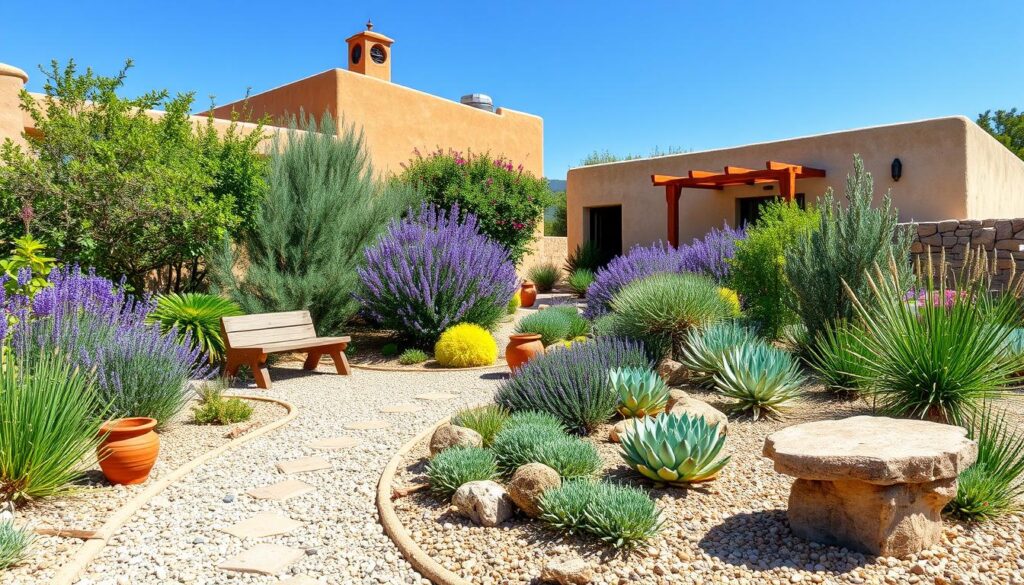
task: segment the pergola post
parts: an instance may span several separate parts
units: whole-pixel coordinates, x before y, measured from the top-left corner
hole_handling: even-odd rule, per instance
[[[796,190],[796,180],[797,178],[795,169],[791,167],[787,168],[781,173],[779,178],[780,194],[783,200],[788,203],[793,200]]]
[[[671,246],[678,247],[679,203],[681,192],[681,187],[669,184],[665,188],[667,208],[667,239]]]

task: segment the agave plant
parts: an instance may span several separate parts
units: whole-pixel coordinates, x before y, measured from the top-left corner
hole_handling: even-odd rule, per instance
[[[220,318],[241,315],[242,311],[236,303],[228,299],[204,293],[189,293],[181,294],[172,293],[158,297],[156,307],[148,317],[151,322],[159,323],[164,333],[176,328],[180,339],[184,339],[186,335],[190,335],[193,345],[199,347],[208,357],[211,363],[221,360],[225,351],[220,329]]]
[[[730,410],[739,413],[750,413],[755,421],[762,416],[778,418],[789,404],[803,394],[800,387],[803,381],[796,361],[786,352],[773,347],[761,341],[740,344],[723,353],[721,369],[714,377],[715,388],[722,395],[733,400]]]
[[[659,375],[653,370],[642,368],[617,368],[609,371],[609,378],[612,388],[620,399],[616,410],[624,417],[640,417],[656,415],[664,411],[669,397],[668,387]]]
[[[726,437],[719,429],[719,425],[711,425],[702,417],[695,417],[682,413],[677,413],[645,418],[630,426],[620,437],[622,457],[630,467],[655,482],[673,484],[688,484],[713,479],[730,459],[730,455],[716,459],[724,446]]]
[[[691,379],[696,383],[709,386],[713,384],[713,376],[720,371],[722,356],[726,350],[741,344],[755,341],[756,335],[748,328],[734,321],[724,321],[702,329],[692,329],[682,350],[681,361],[690,371]]]

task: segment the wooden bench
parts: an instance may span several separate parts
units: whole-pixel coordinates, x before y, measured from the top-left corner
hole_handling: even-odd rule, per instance
[[[307,353],[303,368],[307,370],[315,370],[321,357],[326,354],[332,356],[338,375],[349,375],[350,369],[344,352],[351,337],[317,337],[309,311],[291,311],[221,318],[221,326],[226,348],[225,376],[235,376],[241,365],[248,365],[254,375],[257,386],[266,389],[272,387],[266,364],[267,356],[272,353],[287,352]]]

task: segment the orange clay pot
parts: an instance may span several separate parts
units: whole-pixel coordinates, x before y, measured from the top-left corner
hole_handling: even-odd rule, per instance
[[[533,306],[536,300],[537,292],[535,285],[532,281],[527,280],[522,283],[520,292],[521,306],[525,308]]]
[[[158,455],[160,439],[153,430],[158,422],[154,419],[143,417],[110,420],[103,424],[100,431],[105,437],[97,449],[101,469],[108,480],[115,484],[138,484],[146,481]]]
[[[516,334],[510,336],[510,340],[505,350],[505,357],[508,364],[513,373],[520,367],[528,361],[545,353],[545,349],[540,340],[541,336],[538,334]]]

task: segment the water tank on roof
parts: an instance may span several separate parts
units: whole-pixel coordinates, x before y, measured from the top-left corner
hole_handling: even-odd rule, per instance
[[[468,105],[468,106],[490,112],[494,111],[493,101],[491,97],[485,94],[475,93],[462,96],[460,100],[462,104]]]

